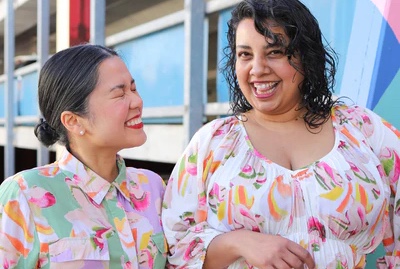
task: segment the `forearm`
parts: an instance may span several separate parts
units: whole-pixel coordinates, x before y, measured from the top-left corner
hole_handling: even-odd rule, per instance
[[[226,268],[237,260],[241,257],[237,245],[236,245],[239,241],[241,236],[243,236],[243,231],[234,231],[222,234],[214,238],[209,245],[207,249],[206,255],[203,267],[203,269],[213,269]]]

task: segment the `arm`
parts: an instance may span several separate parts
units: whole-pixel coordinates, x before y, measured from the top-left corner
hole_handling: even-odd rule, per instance
[[[400,188],[399,180],[400,174],[400,132],[389,123],[380,118],[378,115],[366,109],[366,114],[362,118],[359,125],[367,138],[369,144],[379,159],[380,163],[379,169],[383,182],[388,185],[390,193],[388,209],[385,214],[388,216],[389,223],[384,223],[386,228],[384,231],[383,244],[385,248],[386,255],[378,259],[377,264],[377,268],[396,268],[400,267]]]
[[[29,205],[17,182],[11,179],[6,179],[0,187],[0,267],[9,268],[36,268],[39,257],[39,245],[36,231]]]
[[[400,190],[400,186],[399,182],[400,172],[400,132],[388,123],[386,121],[383,128],[384,132],[382,139],[382,146],[380,152],[379,158],[382,165],[381,170],[383,177],[390,185],[390,198],[389,211],[390,223],[388,229],[387,228],[383,239],[383,243],[387,255],[377,260],[378,268],[396,268],[400,267]]]
[[[258,268],[304,268],[304,264],[310,269],[315,268],[314,260],[308,251],[298,244],[280,236],[260,233],[248,230],[235,230],[218,236],[211,242],[208,248],[205,262],[203,268],[206,269],[225,268],[240,258],[244,258],[246,262]]]
[[[213,238],[222,233],[210,227],[207,222],[206,187],[202,177],[208,173],[207,168],[203,168],[203,161],[198,149],[196,139],[198,135],[195,136],[176,165],[172,173],[167,186],[164,198],[162,217],[162,221],[170,252],[169,259],[170,267],[175,268],[201,268],[205,258],[206,249]]]

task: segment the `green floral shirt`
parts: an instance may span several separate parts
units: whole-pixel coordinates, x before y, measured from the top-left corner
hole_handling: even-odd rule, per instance
[[[165,268],[167,249],[160,221],[161,204],[165,186],[161,177],[149,170],[126,168],[123,159],[117,155],[119,174],[113,183],[108,182],[86,167],[66,150],[60,160],[52,164],[21,172],[5,180],[0,187],[0,265],[4,268],[60,268],[64,269],[95,268]]]

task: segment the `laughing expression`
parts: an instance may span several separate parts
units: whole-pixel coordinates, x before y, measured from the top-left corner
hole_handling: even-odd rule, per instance
[[[238,24],[236,35],[236,72],[238,81],[241,91],[256,113],[277,117],[287,112],[297,108],[301,100],[301,96],[299,86],[304,79],[303,75],[290,65],[284,46],[274,45],[268,44],[268,39],[256,31],[253,19],[244,19]],[[284,44],[288,44],[289,40],[283,29],[277,26],[270,26],[271,30],[276,34],[280,34]],[[292,60],[298,64],[300,62],[293,55]]]
[[[146,135],[143,129],[142,114],[143,104],[142,100],[137,91],[135,82],[125,64],[119,57],[112,57],[103,61],[99,67],[98,81],[97,85],[89,97],[89,116],[85,127],[87,135],[91,135],[91,140],[98,148],[108,148],[115,152],[125,148],[136,147],[142,145],[146,140]]]

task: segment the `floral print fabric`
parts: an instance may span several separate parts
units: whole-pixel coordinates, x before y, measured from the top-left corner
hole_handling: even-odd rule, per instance
[[[327,155],[304,168],[293,171],[280,166],[267,159],[254,149],[246,134],[243,124],[234,117],[214,120],[205,126],[195,135],[174,169],[167,186],[163,207],[162,219],[171,254],[169,258],[170,268],[201,268],[204,260],[207,247],[211,240],[219,234],[239,229],[245,229],[257,232],[280,235],[300,244],[312,254],[318,268],[365,268],[365,256],[383,242],[387,255],[377,262],[379,268],[400,268],[400,205],[398,186],[400,171],[400,132],[369,110],[355,106],[350,107],[342,105],[334,107],[331,115],[335,133],[335,145]],[[228,268],[232,269],[255,268],[240,258]]]
[[[118,156],[119,175],[113,183],[108,182],[86,167],[66,150],[59,161],[49,165],[21,172],[5,180],[0,187],[0,267],[5,268],[75,268],[133,268],[137,269],[152,268],[165,268],[167,248],[160,221],[161,205],[165,186],[161,177],[149,170],[126,168],[123,159]]]

